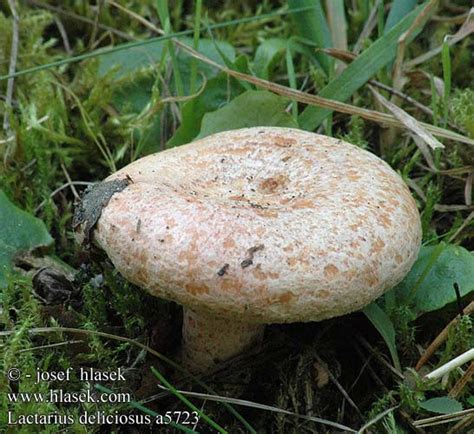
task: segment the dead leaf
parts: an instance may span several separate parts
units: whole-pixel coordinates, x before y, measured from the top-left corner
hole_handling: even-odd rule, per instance
[[[408,129],[421,139],[428,145],[433,149],[443,149],[444,145],[440,142],[417,121],[417,120],[402,109],[389,101],[378,92],[372,88],[371,89],[378,101],[390,111],[394,117],[400,121]]]

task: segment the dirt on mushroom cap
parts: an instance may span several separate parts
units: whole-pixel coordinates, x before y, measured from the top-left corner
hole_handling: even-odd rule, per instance
[[[328,137],[291,129],[262,127],[230,131],[213,135],[199,141],[140,159],[111,176],[108,180],[131,178],[134,182],[111,198],[98,221],[95,237],[121,273],[128,279],[155,294],[193,308],[263,323],[319,320],[340,315],[359,309],[399,282],[411,267],[417,255],[421,240],[420,218],[415,203],[402,179],[380,158],[353,145]]]

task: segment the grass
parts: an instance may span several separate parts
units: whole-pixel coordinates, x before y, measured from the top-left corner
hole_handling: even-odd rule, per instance
[[[54,248],[20,260],[6,287],[0,289],[0,367],[0,432],[32,432],[32,426],[8,427],[8,418],[32,413],[70,415],[76,422],[69,427],[76,432],[125,432],[124,426],[80,426],[76,420],[85,412],[160,415],[175,411],[195,411],[201,416],[195,432],[329,433],[338,430],[385,433],[414,432],[425,424],[427,433],[468,432],[471,414],[431,420],[436,414],[425,409],[433,398],[454,400],[466,410],[474,406],[467,365],[452,372],[441,381],[423,382],[422,376],[473,346],[472,317],[464,314],[443,336],[439,345],[420,370],[413,370],[421,354],[460,310],[456,303],[420,316],[410,295],[403,305],[387,296],[377,309],[378,329],[360,312],[320,323],[273,325],[267,328],[264,346],[198,378],[190,375],[173,362],[179,348],[181,312],[178,306],[155,298],[122,279],[101,251],[84,252],[75,241],[71,227],[74,204],[87,183],[100,181],[119,168],[144,155],[166,149],[179,127],[195,137],[200,132],[204,113],[221,108],[248,90],[267,90],[289,99],[283,105],[299,127],[340,137],[383,157],[408,183],[422,215],[424,245],[433,246],[442,241],[474,251],[472,191],[474,155],[474,102],[472,40],[467,35],[455,44],[445,37],[456,33],[462,23],[455,16],[468,15],[470,1],[429,3],[412,1],[387,3],[368,0],[325,2],[242,1],[157,1],[85,2],[21,1],[0,4],[0,187],[13,203],[44,221],[55,242]],[[106,393],[128,391],[136,397],[130,404],[99,404],[11,403],[6,393],[43,392],[56,388],[79,393],[90,386]],[[70,383],[37,383],[25,377],[19,382],[8,382],[6,372],[13,366],[26,373],[75,369]],[[75,373],[80,366],[126,371],[126,381],[91,385],[81,382]],[[387,113],[368,85],[368,79],[382,97],[418,121],[414,129]],[[49,261],[61,277],[46,285],[48,298],[40,297],[38,283],[31,277]],[[411,288],[415,296],[443,251],[439,246]],[[418,128],[426,129],[441,141],[445,149],[431,149],[430,142],[414,140]],[[388,321],[395,348],[388,349],[377,329],[386,334]],[[37,429],[52,433],[64,428],[58,422]],[[471,314],[472,292],[459,301]],[[335,60],[322,49],[333,47],[343,50]],[[178,424],[162,431],[191,430],[194,426]],[[402,53],[398,38],[409,28],[409,35]],[[363,48],[356,58],[347,55],[357,44]],[[428,11],[430,20],[416,20],[420,10]],[[120,61],[127,68],[119,69],[113,62]],[[257,50],[260,64],[253,68]],[[373,29],[359,41],[364,30]]]

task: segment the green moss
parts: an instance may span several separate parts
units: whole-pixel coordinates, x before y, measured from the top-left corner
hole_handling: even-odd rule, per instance
[[[467,88],[463,90],[456,90],[451,101],[451,109],[453,120],[465,130],[471,138],[474,138],[474,89]]]

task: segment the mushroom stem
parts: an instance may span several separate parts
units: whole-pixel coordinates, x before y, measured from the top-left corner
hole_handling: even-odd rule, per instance
[[[259,345],[263,337],[264,325],[238,321],[233,319],[218,317],[208,313],[198,312],[188,308],[184,308],[183,317],[183,337],[182,360],[184,365],[190,370],[194,372],[204,372],[214,367],[219,363],[236,355],[255,345]]]

